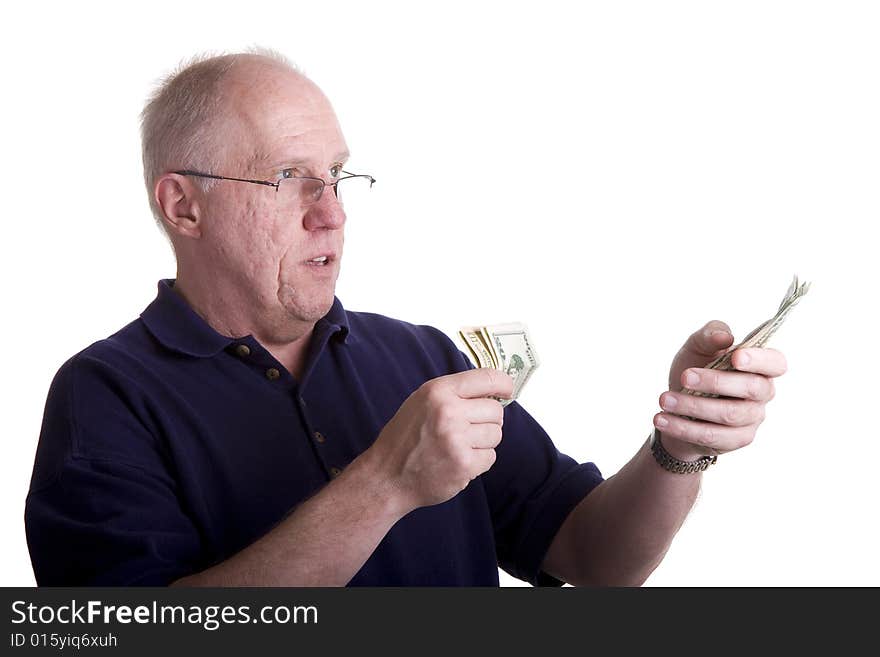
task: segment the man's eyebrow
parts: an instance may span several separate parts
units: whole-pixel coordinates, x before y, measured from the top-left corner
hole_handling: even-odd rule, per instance
[[[298,157],[294,155],[283,155],[278,153],[270,156],[266,156],[259,158],[263,162],[272,162],[271,166],[288,165],[308,165],[312,161],[308,158]],[[350,153],[346,150],[336,154],[332,159],[335,162],[340,162],[346,160],[350,157]]]

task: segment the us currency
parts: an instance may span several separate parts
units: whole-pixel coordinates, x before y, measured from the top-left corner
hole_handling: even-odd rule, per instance
[[[732,363],[732,355],[735,350],[743,348],[757,348],[764,347],[770,338],[784,322],[791,310],[797,305],[800,300],[809,290],[810,283],[806,282],[800,283],[797,276],[795,275],[775,315],[758,326],[739,343],[735,345],[709,363],[704,368],[722,370],[731,370],[735,369]],[[699,392],[685,388],[681,391],[696,396],[719,397],[715,394]]]
[[[526,326],[521,323],[508,323],[484,326],[472,326],[462,327],[459,331],[459,335],[464,343],[473,362],[479,368],[486,367],[496,369],[505,373],[514,379],[514,388],[510,399],[498,399],[504,407],[518,398],[525,385],[539,364],[538,357],[530,340]]]

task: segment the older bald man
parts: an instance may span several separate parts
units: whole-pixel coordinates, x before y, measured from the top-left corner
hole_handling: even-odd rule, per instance
[[[171,241],[178,263],[176,279],[160,281],[158,296],[134,322],[76,355],[61,367],[50,389],[26,510],[27,535],[37,582],[42,585],[498,585],[497,566],[533,584],[640,584],[659,563],[696,497],[702,472],[719,454],[751,443],[785,362],[774,349],[744,350],[734,356],[737,373],[701,369],[733,339],[724,323],[711,322],[691,336],[674,360],[655,426],[660,428],[619,473],[604,481],[597,468],[560,454],[535,420],[516,402],[504,408],[491,397],[509,397],[513,383],[502,373],[475,369],[441,332],[374,314],[346,311],[334,294],[342,256],[347,200],[370,188],[372,176],[347,170],[348,148],[331,105],[316,85],[276,55],[232,54],[195,61],[163,82],[143,112],[144,170],[152,211]],[[711,398],[680,394],[682,386],[723,396]]]

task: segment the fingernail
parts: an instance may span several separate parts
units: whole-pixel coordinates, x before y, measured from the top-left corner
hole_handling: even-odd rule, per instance
[[[750,363],[751,359],[750,355],[746,352],[741,352],[738,357],[739,364],[742,366],[746,366]]]
[[[655,425],[659,428],[663,428],[667,426],[668,426],[668,421],[665,417],[661,416],[659,416],[655,418]]]
[[[700,379],[699,375],[692,371],[688,371],[685,377],[685,381],[688,386],[691,386],[699,383]]]
[[[669,410],[674,409],[677,405],[678,401],[674,396],[670,395],[665,395],[662,406],[664,409]]]

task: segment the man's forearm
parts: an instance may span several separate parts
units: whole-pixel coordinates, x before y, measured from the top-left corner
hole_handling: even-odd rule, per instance
[[[637,586],[642,584],[661,561],[695,501],[699,488],[702,474],[674,474],[659,467],[646,443],[620,471],[594,489],[568,516],[552,545],[544,563],[544,570],[554,576],[575,585],[606,585]]]
[[[369,450],[348,466],[343,473],[302,504],[266,535],[228,559],[205,570],[174,582],[178,586],[345,586],[361,568],[390,529],[406,512],[385,478],[377,476]]]

